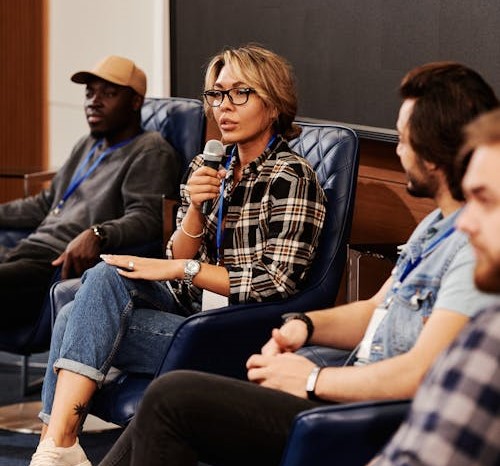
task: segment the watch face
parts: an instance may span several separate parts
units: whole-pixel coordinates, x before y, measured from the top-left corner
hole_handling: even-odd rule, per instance
[[[198,261],[192,260],[190,261],[188,261],[186,265],[186,272],[190,274],[195,274],[199,272],[200,268],[200,264]]]
[[[94,225],[96,226],[91,227],[96,237],[97,236],[101,241],[106,237],[104,229],[100,226],[98,225]]]

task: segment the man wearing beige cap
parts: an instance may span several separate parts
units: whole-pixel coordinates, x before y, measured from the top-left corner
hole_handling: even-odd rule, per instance
[[[98,63],[91,72],[83,71],[75,73],[71,78],[74,83],[87,84],[89,80],[97,76],[102,79],[111,83],[126,87],[130,87],[140,96],[144,97],[146,92],[146,77],[143,71],[136,66],[134,62],[125,58],[116,56],[108,56]]]
[[[96,263],[100,252],[125,248],[162,238],[161,195],[176,195],[180,168],[180,158],[159,133],[143,131],[141,127],[141,110],[147,86],[146,75],[131,60],[116,56],[107,56],[91,70],[77,72],[71,78],[73,82],[86,85],[84,107],[90,134],[81,138],[75,145],[69,158],[54,178],[49,188],[32,197],[17,200],[0,205],[0,245],[2,241],[2,233],[14,229],[22,229],[33,231],[13,247],[0,251],[0,299],[4,312],[10,312],[9,319],[0,319],[0,328],[16,328],[36,319],[57,266],[61,266],[62,278],[78,276]],[[10,311],[17,309],[22,298],[23,308],[33,310],[31,314]]]

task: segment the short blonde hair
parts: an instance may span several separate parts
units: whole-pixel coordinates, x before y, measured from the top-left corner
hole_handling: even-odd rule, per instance
[[[255,44],[250,44],[237,48],[227,48],[211,59],[207,67],[205,78],[205,90],[212,89],[222,69],[226,64],[230,64],[236,74],[255,90],[266,106],[277,109],[278,117],[274,124],[275,130],[288,140],[295,138],[300,134],[301,128],[293,123],[297,112],[297,95],[292,67],[287,60],[271,51]],[[205,101],[205,111],[208,116],[211,112],[211,108]]]

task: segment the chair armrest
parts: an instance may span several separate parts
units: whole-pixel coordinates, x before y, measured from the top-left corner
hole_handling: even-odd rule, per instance
[[[51,287],[49,293],[51,309],[52,321],[52,326],[54,322],[57,314],[64,305],[73,300],[75,295],[81,284],[80,278],[74,278],[72,279],[68,279],[56,281]]]
[[[317,466],[329,466],[333,464],[347,464],[351,466],[363,466],[381,450],[397,429],[406,416],[410,406],[411,400],[392,400],[383,401],[352,403],[326,406],[312,409],[299,414],[295,418],[280,466],[303,466],[307,464],[313,464]]]
[[[39,188],[42,183],[49,181],[56,175],[57,171],[55,170],[46,170],[37,172],[27,173],[24,176],[24,193],[25,197],[29,196],[33,193],[40,189],[35,189],[35,187]]]
[[[157,374],[179,369],[189,369],[210,372],[246,380],[246,372],[245,363],[250,355],[260,351],[261,347],[270,337],[272,329],[281,326],[281,315],[287,312],[303,312],[327,308],[333,305],[336,297],[337,284],[343,271],[339,266],[330,274],[320,270],[314,274],[314,265],[307,287],[284,301],[280,301],[234,305],[199,313],[189,317],[178,327]],[[346,248],[341,248],[330,261],[337,263],[345,263]],[[330,270],[329,266],[324,268]]]
[[[301,312],[328,307],[332,304],[324,300],[325,293],[318,291],[324,284],[317,284],[306,289],[287,299],[285,304],[281,301],[235,305],[198,313],[187,318],[176,331],[157,374],[179,369],[192,369],[234,377],[246,380],[246,361],[250,355],[260,351],[261,347],[270,338],[272,329],[281,326],[281,315],[286,312]]]
[[[59,274],[56,281],[54,281],[49,292],[52,320],[52,325],[59,311],[64,305],[73,300],[76,293],[81,285],[81,277],[61,280]],[[161,245],[159,241],[152,241],[148,243],[122,248],[109,250],[109,252],[116,254],[129,254],[144,257],[162,257],[160,247]]]
[[[258,351],[270,336],[271,329],[280,325],[283,308],[277,304],[262,304],[256,305],[244,305],[232,306],[204,312],[191,316],[182,323],[173,336],[171,344],[166,353],[158,374],[178,369],[188,369],[197,370],[225,375],[242,379],[246,379],[245,363],[249,356]]]

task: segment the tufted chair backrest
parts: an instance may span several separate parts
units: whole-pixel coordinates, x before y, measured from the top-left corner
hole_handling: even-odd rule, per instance
[[[146,98],[142,110],[142,125],[145,130],[158,131],[177,151],[181,155],[183,164],[183,171],[185,171],[193,157],[202,152],[204,142],[205,130],[205,118],[202,101],[195,99],[176,97],[169,97],[167,98]]]
[[[351,227],[354,204],[359,158],[358,139],[356,133],[351,129],[329,123],[315,123],[296,121],[302,129],[300,136],[290,142],[290,147],[307,159],[315,171],[328,199],[327,214],[324,225],[318,251],[309,275],[309,282],[314,280],[317,296],[330,296],[329,302],[324,301],[313,304],[312,308],[333,305],[344,268],[347,252],[347,243]]]

